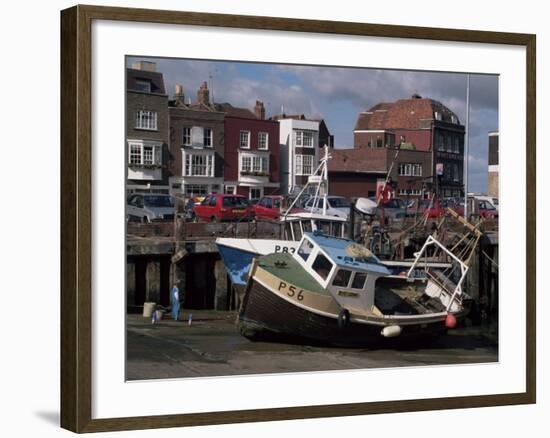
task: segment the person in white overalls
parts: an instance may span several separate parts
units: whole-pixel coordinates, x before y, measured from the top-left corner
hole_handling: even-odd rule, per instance
[[[171,291],[171,311],[173,320],[178,320],[180,305],[179,289],[174,283],[174,285]]]

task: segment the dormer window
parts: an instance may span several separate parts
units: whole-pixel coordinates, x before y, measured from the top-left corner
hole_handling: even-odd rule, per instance
[[[142,79],[136,79],[135,84],[135,89],[142,92],[151,93],[151,81]]]

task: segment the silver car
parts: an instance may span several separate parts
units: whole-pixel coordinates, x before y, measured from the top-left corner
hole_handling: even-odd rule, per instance
[[[350,212],[350,208],[351,204],[346,198],[339,196],[327,196],[326,214],[331,216],[335,216],[344,218],[348,218]],[[316,198],[312,196],[305,204],[303,208],[314,213],[323,214],[324,198],[320,197]]]
[[[172,197],[166,194],[144,193],[138,193],[129,195],[127,205],[127,221],[136,221],[144,223],[150,223],[156,221],[164,221],[173,220],[175,212],[174,201]]]

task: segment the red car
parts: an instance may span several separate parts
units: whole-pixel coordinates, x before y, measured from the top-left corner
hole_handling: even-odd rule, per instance
[[[193,206],[193,211],[195,219],[210,222],[214,222],[228,220],[236,220],[250,217],[252,212],[251,208],[246,197],[241,195],[227,194],[209,194],[200,204]]]
[[[265,219],[278,220],[286,208],[285,197],[278,195],[273,195],[269,196],[264,196],[254,207],[254,212],[257,219]],[[291,212],[295,213],[305,211],[302,209],[296,208],[292,208]]]

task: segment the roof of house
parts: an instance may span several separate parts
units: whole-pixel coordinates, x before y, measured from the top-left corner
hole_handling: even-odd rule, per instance
[[[127,68],[126,81],[127,86],[127,90],[132,91],[143,91],[136,87],[136,82],[139,80],[148,81],[151,85],[151,93],[160,94],[166,94],[164,81],[162,73],[158,72],[154,72],[150,71]]]
[[[385,102],[377,104],[366,111],[359,113],[355,127],[355,130],[374,130],[397,129],[419,129],[425,126],[422,121],[435,119],[435,112],[441,114],[441,121],[453,123],[453,119],[459,124],[458,116],[453,112],[440,102],[429,98],[423,98],[415,94],[411,98],[398,100],[392,103]]]
[[[256,114],[250,110],[245,108],[235,107],[229,103],[225,102],[226,103],[216,103],[212,105],[217,111],[225,112],[227,116],[234,117],[253,119],[257,119]]]
[[[352,149],[332,149],[330,153],[332,158],[328,162],[328,168],[329,172],[337,172],[376,173],[381,172],[386,173],[386,148],[376,150],[364,148],[354,148]]]

